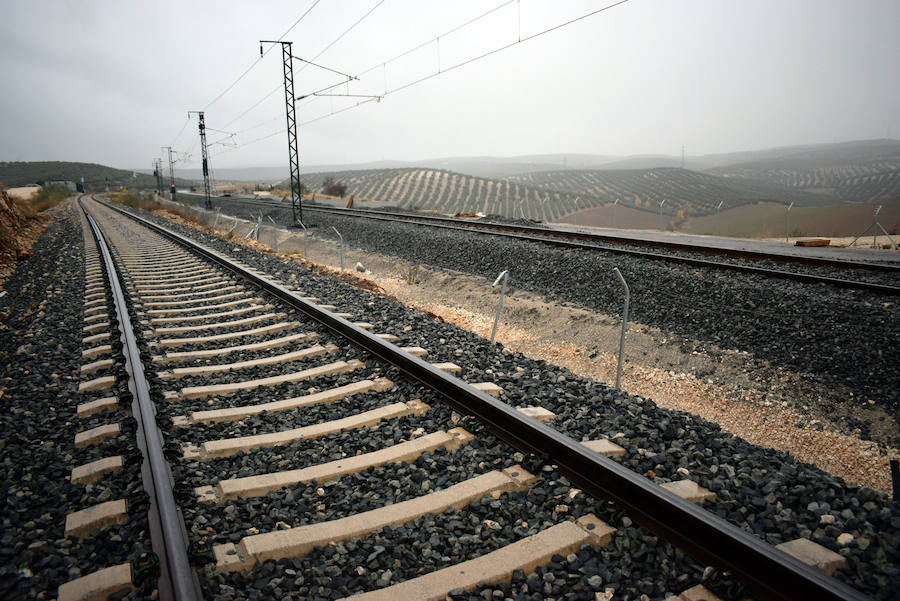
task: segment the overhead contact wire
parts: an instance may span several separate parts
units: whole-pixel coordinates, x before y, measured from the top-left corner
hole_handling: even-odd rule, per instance
[[[256,66],[273,47],[271,46],[258,57],[251,64],[245,71],[240,74],[236,80],[231,83],[228,87],[205,106],[203,110],[206,111],[232,89]],[[318,5],[321,0],[315,0],[311,6],[295,20],[295,22],[276,40],[280,41],[314,9]]]

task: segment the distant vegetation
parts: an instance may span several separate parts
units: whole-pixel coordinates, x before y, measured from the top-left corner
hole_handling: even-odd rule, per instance
[[[334,174],[310,174],[301,177],[311,190],[322,190],[326,178],[338,177],[347,187],[347,193],[355,196],[358,200],[367,199],[385,202],[402,208],[436,210],[446,213],[473,212],[519,217],[523,214],[528,218],[549,221],[580,209],[601,204],[605,199],[583,196],[579,199],[577,194],[552,191],[516,182],[471,176],[439,169],[396,168],[338,172]]]
[[[900,203],[900,140],[872,140],[833,144],[799,146],[686,158],[685,162],[691,169],[670,166],[681,162],[675,157],[606,157],[599,155],[538,155],[508,159],[485,157],[438,159],[426,163],[436,166],[353,169],[301,175],[304,191],[339,197],[354,196],[358,202],[370,200],[403,208],[430,210],[446,213],[484,213],[554,222],[577,213],[566,221],[612,221],[614,216],[648,226],[681,229],[695,219],[716,215],[720,202],[722,212],[751,205],[794,205],[798,208],[857,203]],[[110,190],[155,188],[154,176],[87,163],[45,162],[0,162],[0,180],[12,186],[55,180],[79,181],[84,176],[87,191],[103,190],[109,180]],[[259,184],[228,187],[230,193],[259,189]],[[290,184],[283,182],[272,193],[277,197],[285,194]],[[464,169],[468,174],[441,168],[438,164]],[[502,173],[505,177],[481,177],[478,173]]]
[[[821,205],[822,197],[816,194],[759,182],[747,182],[676,168],[632,170],[559,170],[515,175],[501,180],[477,177],[442,170],[402,168],[339,172],[335,174],[311,174],[302,177],[311,189],[324,191],[326,180],[333,181],[336,176],[347,185],[347,192],[359,198],[380,201],[401,207],[435,210],[445,213],[485,213],[552,221],[577,211],[609,204],[619,198],[621,205],[654,213],[659,212],[659,204],[665,199],[662,209],[663,214],[681,220],[692,215],[704,215],[715,211],[720,201],[724,209],[765,201],[803,205]]]
[[[64,162],[58,161],[45,161],[41,162],[0,162],[0,180],[10,187],[16,187],[34,183],[41,184],[48,181],[59,180],[67,180],[79,183],[83,176],[86,190],[93,191],[103,191],[107,184],[107,178],[111,189],[117,189],[123,186],[127,188],[143,188],[147,189],[156,187],[156,178],[151,175],[139,173],[134,178],[134,172],[91,163]]]
[[[153,197],[152,193],[144,193],[134,190],[128,190],[127,192],[109,193],[109,198],[114,202],[126,205],[127,206],[147,211],[164,208],[164,206],[158,202]]]
[[[325,177],[322,183],[322,192],[327,195],[343,198],[347,191],[348,187],[345,183],[338,181],[331,175]],[[301,190],[303,187],[301,184]]]
[[[29,201],[31,209],[35,212],[40,212],[58,204],[73,194],[71,191],[63,185],[55,184],[51,184],[42,187]]]
[[[662,214],[682,218],[689,216],[715,213],[720,202],[724,210],[747,204],[769,201],[786,204],[793,202],[798,205],[816,205],[822,203],[822,197],[811,193],[798,191],[765,182],[736,180],[678,168],[656,168],[652,169],[561,171],[538,172],[513,176],[507,179],[551,190],[619,200],[622,205],[657,213],[661,210]]]
[[[559,168],[547,170],[547,164],[563,156],[537,157],[530,170],[523,169],[525,163],[515,163],[517,172],[500,179],[464,174],[438,168],[385,168],[306,174],[301,177],[312,191],[324,191],[325,180],[342,182],[358,200],[370,200],[401,207],[440,211],[444,213],[484,213],[551,221],[588,209],[597,210],[619,200],[619,206],[657,215],[661,210],[666,228],[679,228],[690,219],[715,214],[721,202],[721,211],[749,205],[772,203],[799,207],[817,207],[852,202],[886,203],[900,201],[900,140],[873,140],[846,143],[792,147],[696,157],[687,161],[695,170],[668,166],[612,170],[608,164],[586,169]],[[673,164],[673,157],[640,157],[614,161],[618,164]],[[585,165],[603,160],[598,156],[575,156],[570,163]],[[452,159],[446,163],[477,165],[478,159]],[[487,157],[482,160],[493,166],[498,160]]]
[[[900,142],[892,140],[875,140],[801,149],[772,158],[764,158],[711,169],[711,173],[734,179],[763,181],[802,190],[814,191],[835,201],[854,202],[887,202],[900,199]]]

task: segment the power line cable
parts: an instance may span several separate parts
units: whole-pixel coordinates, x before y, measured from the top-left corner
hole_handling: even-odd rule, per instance
[[[355,22],[342,33],[311,59],[311,61],[315,61],[331,48],[335,44],[351,31],[370,15],[385,2],[385,0],[381,0],[364,14]],[[307,67],[303,65],[298,69],[298,73]]]
[[[227,93],[257,65],[272,48],[271,47],[257,57],[253,62],[245,71],[240,74],[236,80],[231,83],[228,87],[205,106],[203,110],[207,110]],[[321,0],[315,0],[311,6],[297,18],[294,22],[277,40],[280,41],[316,7]]]
[[[375,69],[400,59],[439,40],[441,37],[445,37],[484,18],[505,7],[517,1],[518,0],[507,0],[499,5],[461,24],[402,53],[390,59],[381,62],[372,67],[357,74],[357,77],[367,74]]]
[[[380,0],[378,2],[338,36],[310,60],[315,61],[368,17],[386,1]],[[283,88],[280,84],[247,109],[224,125],[226,127],[243,117],[277,92]],[[306,63],[297,68],[298,73],[307,67]],[[279,38],[279,42],[290,30]],[[270,51],[272,47],[264,51],[266,53]]]
[[[254,139],[236,146],[228,148],[210,156],[212,157],[227,153],[249,145],[257,143],[281,134],[286,133],[287,129],[283,128],[277,131]]]
[[[298,124],[302,126],[311,124],[329,117],[345,112],[374,101],[379,101],[383,97],[403,90],[448,72],[477,61],[522,43],[583,20],[626,3],[631,0],[619,0],[619,1],[522,38],[521,35],[516,41],[497,48],[438,71],[408,83],[386,91],[384,94],[367,99]],[[278,131],[227,149],[217,154],[221,154],[235,150],[244,146],[265,140],[288,131],[284,128]],[[510,0],[495,8],[451,30],[444,35],[454,32],[507,5],[511,4],[517,0]],[[443,36],[439,36],[430,41],[387,61],[378,64],[374,67],[360,73],[358,77],[374,69],[404,56],[433,42]]]
[[[512,47],[588,18],[595,15],[626,3],[631,0],[620,0],[601,8],[525,37],[520,37],[516,41],[494,49],[446,68],[440,68],[435,72],[410,82],[384,92],[381,97],[390,95],[448,72],[477,61]],[[517,0],[510,0],[503,4],[453,29],[448,32],[395,57],[358,74],[357,78],[373,70],[391,62],[436,41],[450,33],[454,32]],[[359,106],[370,101],[364,101],[345,109],[333,112],[300,124],[305,125]],[[309,102],[315,101],[312,98]]]
[[[448,30],[441,34],[422,43],[391,58],[381,62],[355,75],[357,79],[362,76],[380,67],[384,69],[389,64],[398,60],[431,44],[439,41],[441,37],[445,37],[462,29],[518,1],[519,0],[506,0],[500,4]],[[313,98],[303,104],[308,104],[316,100]],[[521,32],[519,35],[519,41],[521,41]],[[385,84],[385,90],[387,93],[386,82]]]
[[[506,45],[497,48],[461,62],[447,68],[440,69],[436,72],[421,78],[385,92],[384,96],[397,92],[430,79],[487,57],[512,47],[590,17],[607,10],[628,2],[630,0],[620,0],[620,1],[547,29],[541,31]]]
[[[283,85],[279,83],[279,84],[268,93],[255,103],[243,112],[228,122],[222,127],[227,127],[240,119],[246,115],[269,98],[279,91],[283,90]]]
[[[190,121],[190,117],[189,115],[184,124],[178,133],[173,141],[169,146],[174,147],[175,144],[181,136],[182,134],[185,130]]]

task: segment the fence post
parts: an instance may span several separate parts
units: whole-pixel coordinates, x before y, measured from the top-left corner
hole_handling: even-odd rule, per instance
[[[789,236],[790,216],[790,212],[792,207],[794,203],[792,201],[786,211],[786,243],[789,243]]]
[[[892,483],[892,499],[896,502],[900,501],[900,461],[893,459],[890,462],[890,467]]]
[[[494,343],[496,331],[497,331],[499,318],[502,308],[503,301],[507,285],[508,275],[508,271],[504,269],[498,276],[492,285],[492,287],[496,287],[502,280],[502,284],[499,301],[492,330],[490,339],[491,343]]]
[[[617,368],[616,381],[615,389],[620,389],[621,376],[622,372],[626,334],[626,329],[630,297],[630,290],[624,278],[617,267],[612,270],[617,274],[625,293],[620,341],[620,345]]]
[[[332,226],[332,228],[336,233],[339,237],[340,241],[340,268],[342,272],[344,269],[344,241],[342,236],[336,227]]]

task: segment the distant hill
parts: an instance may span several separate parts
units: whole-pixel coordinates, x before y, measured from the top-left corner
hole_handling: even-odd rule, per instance
[[[516,217],[524,216],[545,221],[555,220],[563,215],[591,206],[599,206],[609,199],[559,191],[545,190],[523,183],[471,176],[440,169],[401,168],[348,171],[301,175],[302,182],[312,190],[319,190],[325,177],[331,176],[348,186],[347,196],[353,195],[361,200],[370,199],[389,203],[398,207],[437,210],[445,213],[480,212]]]
[[[758,150],[716,154],[695,157],[696,161],[705,164],[708,170],[742,164],[767,162],[771,164],[798,161],[805,161],[808,167],[823,161],[828,162],[853,163],[862,160],[867,160],[874,156],[893,155],[900,144],[900,141],[891,139],[872,139],[833,143],[796,145]]]
[[[139,173],[134,178],[134,172],[91,163],[45,161],[43,162],[0,162],[0,181],[10,187],[55,180],[67,180],[79,182],[84,178],[86,190],[104,190],[108,180],[111,187],[125,186],[131,188],[155,188],[156,179],[151,175]]]
[[[815,206],[853,202],[900,202],[900,140],[867,140],[841,143],[794,146],[733,153],[684,157],[685,168],[681,168],[681,157],[662,155],[617,156],[586,154],[552,154],[505,157],[452,157],[415,161],[378,161],[361,165],[301,166],[301,179],[313,190],[319,189],[326,174],[347,183],[349,195],[410,208],[415,207],[446,212],[483,212],[550,221],[592,207],[600,207],[620,198],[620,204],[657,214],[661,200],[666,199],[662,213],[671,216],[699,216],[713,214],[721,201],[723,210],[761,202]],[[55,162],[0,162],[0,181],[10,187],[56,179],[79,181],[83,176],[88,190],[103,190],[108,179],[111,187],[155,188],[155,178],[145,170],[136,172],[91,163]],[[214,169],[215,180],[270,183],[285,179],[287,168],[278,167]],[[196,185],[200,171],[179,169],[178,186]]]
[[[347,171],[301,175],[301,180],[311,190],[321,190],[324,177],[332,177],[348,186],[347,196],[353,195],[361,201],[373,200],[405,208],[436,210],[444,213],[479,212],[552,221],[574,212],[611,203],[618,198],[623,206],[656,213],[665,198],[662,214],[683,217],[713,213],[721,201],[723,209],[761,202],[794,203],[799,206],[815,206],[823,204],[823,196],[814,193],[755,181],[734,180],[719,176],[676,168],[632,170],[562,170],[520,174],[501,179],[477,177],[439,169],[402,168]]]
[[[708,172],[735,180],[768,182],[801,190],[815,191],[842,202],[883,202],[900,200],[900,140],[873,140],[837,144],[789,148],[755,160],[736,163],[713,169]]]
[[[577,169],[592,168],[620,158],[612,156],[584,154],[549,154],[545,155],[526,155],[510,157],[477,156],[469,157],[448,157],[410,161],[386,160],[355,164],[331,165],[301,165],[301,173],[332,173],[344,171],[354,171],[386,169],[419,168],[426,168],[457,172],[478,177],[495,178],[502,178],[510,175],[535,171],[558,169]]]

